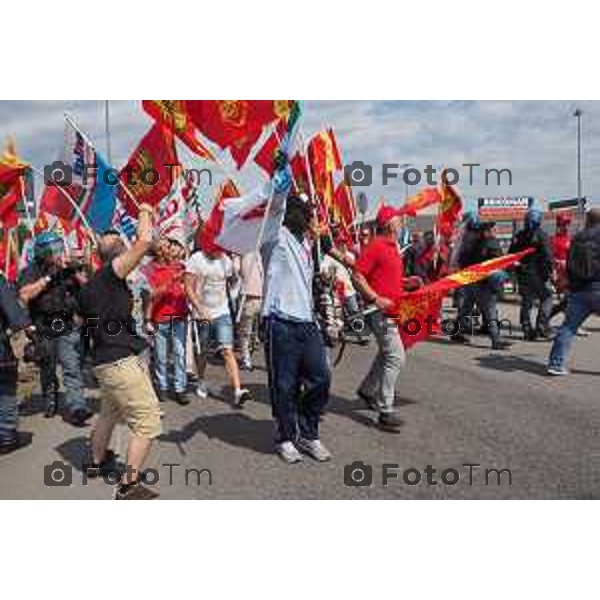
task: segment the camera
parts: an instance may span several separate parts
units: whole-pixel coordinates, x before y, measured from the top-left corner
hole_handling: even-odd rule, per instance
[[[372,486],[373,474],[372,466],[360,461],[356,461],[351,464],[344,467],[344,484],[348,487],[368,487]]]
[[[372,166],[360,161],[354,161],[353,163],[344,166],[344,180],[348,186],[370,186],[372,183]]]
[[[59,160],[58,160],[44,167],[44,183],[48,186],[68,187],[72,182],[73,169],[72,166],[68,165]]]
[[[70,487],[72,484],[72,467],[60,461],[54,461],[53,463],[44,466],[44,484],[48,487]]]

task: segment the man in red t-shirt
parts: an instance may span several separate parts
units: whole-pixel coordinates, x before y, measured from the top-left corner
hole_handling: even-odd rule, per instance
[[[421,283],[419,278],[404,278],[403,263],[397,241],[402,222],[395,208],[383,205],[379,210],[377,216],[377,224],[381,232],[362,250],[355,267],[355,284],[366,299],[376,305],[381,310],[368,316],[368,321],[377,341],[378,351],[369,371],[359,388],[358,395],[372,408],[379,412],[378,424],[386,431],[398,432],[402,422],[395,411],[394,404],[396,382],[405,362],[405,353],[397,325],[397,308],[406,285],[411,283],[413,288]]]
[[[186,325],[188,310],[187,298],[183,282],[185,267],[182,261],[178,259],[184,247],[185,241],[173,234],[160,240],[156,249],[156,259],[142,269],[148,283],[150,294],[150,301],[145,311],[146,320],[159,326],[153,337],[153,353],[154,375],[161,401],[166,399],[168,392],[168,381],[167,372],[170,353],[173,358],[173,370],[174,398],[180,405],[188,404],[190,401],[186,394],[187,383],[186,362],[186,340],[187,330]]]

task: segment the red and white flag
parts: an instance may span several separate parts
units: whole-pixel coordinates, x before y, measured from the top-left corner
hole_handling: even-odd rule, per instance
[[[228,181],[220,190],[218,198],[202,231],[200,238],[200,244],[203,250],[209,251],[218,249],[239,254],[243,254],[255,250],[258,240],[262,223],[269,200],[271,189],[270,184],[243,197],[238,197],[236,188]]]

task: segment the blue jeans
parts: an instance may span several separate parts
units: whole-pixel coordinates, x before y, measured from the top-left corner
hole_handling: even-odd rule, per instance
[[[567,306],[565,315],[565,319],[557,334],[553,344],[549,359],[549,366],[555,368],[564,368],[573,340],[579,328],[592,313],[600,314],[600,282],[595,282],[588,287],[582,290],[570,293],[567,299]]]
[[[473,325],[472,314],[476,304],[481,312],[483,320],[483,324],[487,326],[489,336],[492,342],[496,342],[500,339],[500,335],[497,306],[497,299],[495,291],[490,285],[484,283],[480,284],[472,284],[459,289],[463,290],[459,296],[459,307],[457,319],[462,331],[472,335],[473,333]]]
[[[265,350],[273,417],[276,423],[276,443],[296,440],[299,436],[310,440],[319,439],[319,421],[321,413],[329,398],[329,391],[331,378],[326,359],[325,346],[322,335],[315,323],[295,322],[269,316],[266,321],[266,333]]]
[[[81,331],[75,327],[70,333],[51,339],[45,338],[41,340],[43,347],[43,357],[40,363],[40,375],[42,394],[47,396],[58,392],[59,386],[57,374],[58,363],[62,367],[63,379],[65,391],[65,410],[69,412],[82,408],[87,408],[81,366],[82,347],[81,340]]]
[[[18,416],[18,408],[16,395],[17,387],[18,372],[15,360],[13,364],[8,364],[0,365],[0,440],[7,440],[14,437],[17,428]]]
[[[174,389],[176,393],[183,393],[187,388],[186,355],[187,322],[180,320],[173,320],[172,322],[160,323],[158,331],[154,337],[153,358],[155,379],[159,389],[163,391],[168,391],[168,373],[169,349],[171,349],[173,360],[173,377]]]

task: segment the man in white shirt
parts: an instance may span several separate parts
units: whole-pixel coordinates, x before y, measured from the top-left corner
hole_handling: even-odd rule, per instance
[[[264,299],[262,313],[266,323],[266,335],[265,350],[273,415],[276,423],[276,451],[286,463],[296,463],[303,459],[299,449],[321,463],[330,460],[332,455],[319,439],[319,422],[321,413],[329,398],[330,378],[323,337],[316,320],[313,302],[314,265],[309,237],[311,210],[307,202],[295,196],[286,199],[284,194],[274,194],[261,249],[265,278]],[[277,174],[274,185],[278,187]]]
[[[241,369],[250,371],[254,370],[251,358],[251,345],[255,322],[261,310],[263,290],[263,274],[261,256],[256,252],[249,252],[239,258],[239,269],[242,281],[242,296],[239,320],[239,338],[241,357]]]
[[[185,287],[188,298],[194,310],[200,339],[201,351],[196,356],[198,376],[197,395],[204,399],[208,394],[204,380],[209,346],[211,342],[216,344],[217,350],[221,352],[234,390],[234,404],[239,407],[252,398],[247,389],[241,387],[239,369],[233,350],[233,323],[230,311],[227,293],[228,280],[233,276],[233,267],[231,259],[216,246],[205,244],[202,251],[194,253],[186,263]]]

